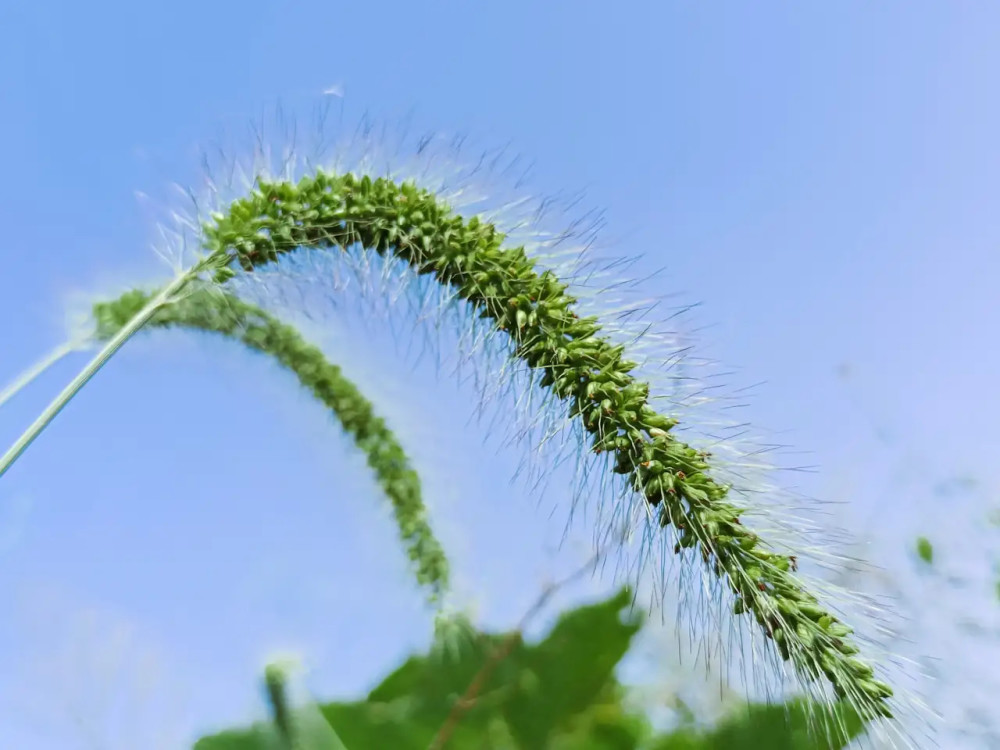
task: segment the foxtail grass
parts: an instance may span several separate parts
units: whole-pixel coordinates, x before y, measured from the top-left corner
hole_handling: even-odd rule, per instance
[[[372,176],[359,171],[312,168],[300,179],[269,178],[253,173],[244,195],[211,212],[195,229],[202,246],[198,261],[155,295],[133,294],[94,312],[110,316],[101,330],[105,347],[0,460],[0,476],[109,357],[135,333],[147,325],[180,325],[190,300],[203,305],[227,285],[257,277],[299,252],[382,257],[402,263],[421,279],[464,303],[466,312],[507,342],[510,354],[585,439],[591,465],[608,467],[624,483],[673,555],[724,589],[731,612],[754,627],[804,685],[848,701],[866,720],[893,717],[893,689],[876,674],[876,665],[863,656],[853,629],[798,572],[800,551],[744,519],[767,513],[722,477],[726,468],[720,457],[684,439],[681,409],[658,408],[647,366],[656,353],[640,335],[623,342],[621,318],[630,312],[613,309],[614,295],[600,289],[598,302],[581,298],[583,286],[542,265],[520,244],[513,243],[495,222],[477,215],[463,216],[441,194],[417,181]],[[244,309],[245,328],[220,331],[282,358],[277,340],[299,336],[295,330],[275,322],[282,335],[272,337],[268,320]],[[209,331],[231,326],[220,310],[201,310]],[[306,351],[289,345],[286,364],[312,389],[293,361]],[[577,267],[574,281],[590,277],[587,269]],[[722,437],[718,452],[724,452],[730,440]],[[312,379],[321,368],[306,369]],[[597,306],[601,315],[586,314]]]

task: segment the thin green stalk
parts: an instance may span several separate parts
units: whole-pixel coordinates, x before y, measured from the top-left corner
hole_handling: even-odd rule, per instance
[[[303,725],[301,710],[297,718],[296,712],[289,699],[288,682],[288,666],[275,662],[265,667],[264,690],[281,750],[311,750],[317,746],[317,738],[309,736],[309,727]],[[320,741],[326,749],[333,745],[333,750],[348,750],[333,726],[320,715],[317,724],[321,727],[322,737]]]
[[[296,744],[296,736],[293,725],[292,712],[287,693],[287,677],[284,667],[280,665],[274,664],[266,667],[264,684],[265,690],[272,714],[272,719],[275,725],[284,750],[294,750]]]
[[[36,363],[24,371],[8,386],[0,392],[0,407],[43,373],[77,348],[73,343],[63,343]]]
[[[80,372],[53,400],[40,415],[22,434],[5,454],[0,459],[0,478],[4,474],[68,403],[124,344],[164,305],[178,292],[204,269],[204,264],[199,264],[185,273],[177,277],[154,297],[116,334],[106,344]]]

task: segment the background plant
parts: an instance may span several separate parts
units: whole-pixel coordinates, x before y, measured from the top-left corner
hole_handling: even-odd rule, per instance
[[[615,669],[643,622],[631,606],[633,595],[626,588],[607,600],[563,613],[549,633],[537,643],[527,643],[520,631],[501,634],[478,633],[457,659],[442,659],[432,655],[413,655],[360,701],[321,703],[317,708],[345,747],[393,747],[401,750],[433,748],[498,748],[583,750],[682,750],[767,747],[775,750],[842,749],[864,726],[846,703],[831,709],[800,700],[780,704],[741,706],[716,726],[707,728],[687,721],[669,731],[656,731],[645,716],[626,705],[626,688],[616,680]],[[322,740],[312,743],[305,732],[285,729],[295,708],[286,702],[281,669],[272,668],[265,683],[275,720],[206,737],[195,743],[195,750],[254,750],[279,745],[281,739],[304,750],[328,746]],[[816,734],[817,716],[825,713],[824,732]],[[458,707],[461,716],[450,722]]]

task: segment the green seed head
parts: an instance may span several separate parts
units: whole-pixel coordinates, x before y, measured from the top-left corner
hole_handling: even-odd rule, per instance
[[[539,272],[522,247],[505,247],[503,234],[477,216],[464,221],[427,190],[381,178],[321,172],[297,182],[259,180],[255,190],[203,224],[204,246],[219,282],[265,266],[301,247],[339,252],[357,243],[371,252],[396,257],[449,290],[511,340],[516,358],[540,374],[539,383],[579,421],[594,454],[613,454],[613,470],[625,476],[650,506],[659,506],[659,524],[679,534],[675,551],[697,548],[708,571],[739,597],[733,611],[750,614],[806,683],[824,674],[836,692],[849,696],[863,716],[889,716],[888,687],[873,679],[873,667],[853,656],[850,634],[795,575],[795,557],[779,554],[740,520],[747,508],[730,497],[730,485],[713,478],[710,457],[674,436],[677,416],[661,413],[649,404],[650,384],[633,373],[638,364],[625,359],[626,347],[603,334],[601,319],[576,312],[577,301],[549,271]],[[785,620],[771,625],[777,612]]]

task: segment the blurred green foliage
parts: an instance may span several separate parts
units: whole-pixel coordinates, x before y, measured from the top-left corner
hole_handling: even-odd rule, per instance
[[[928,564],[932,564],[934,552],[933,547],[929,539],[923,536],[917,538],[916,547],[916,551],[921,560]]]
[[[783,705],[749,705],[712,727],[699,727],[690,720],[668,732],[656,731],[646,716],[625,706],[626,688],[617,681],[614,672],[643,623],[630,607],[631,594],[626,588],[606,601],[565,612],[546,637],[534,644],[525,643],[519,632],[503,634],[475,633],[457,653],[412,656],[360,701],[322,703],[317,709],[333,731],[323,741],[311,741],[304,732],[291,738],[272,721],[201,738],[193,750],[318,750],[327,748],[417,750],[446,747],[450,750],[691,750],[838,750],[864,729],[858,716],[841,703],[831,708],[799,699]],[[287,727],[288,708],[272,703],[272,712]],[[285,695],[274,687],[274,672],[269,672],[268,695]]]

